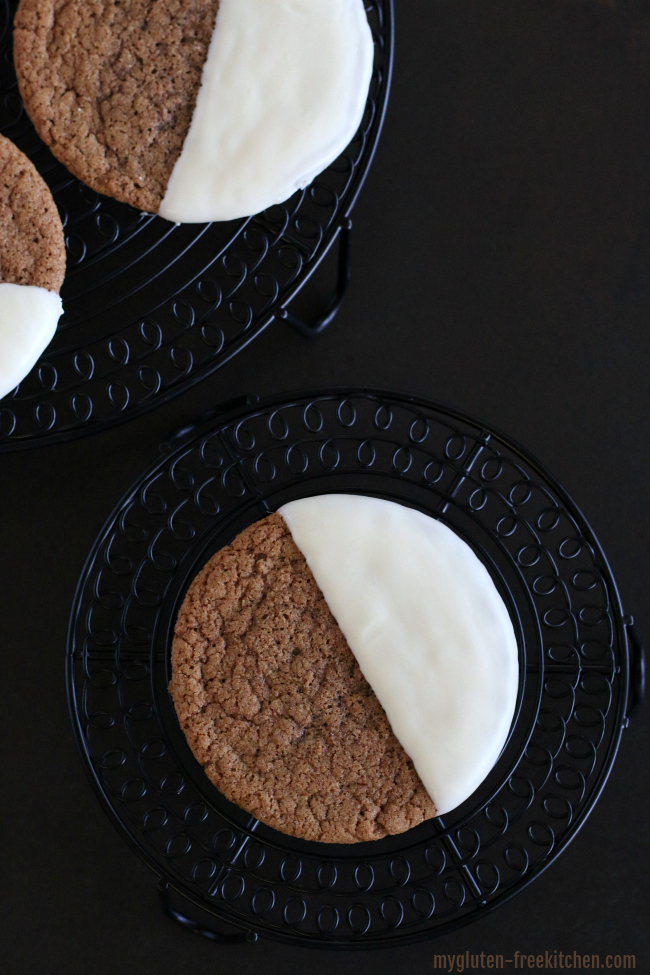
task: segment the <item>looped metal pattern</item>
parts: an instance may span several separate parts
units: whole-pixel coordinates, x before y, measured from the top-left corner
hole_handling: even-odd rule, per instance
[[[591,529],[556,482],[517,448],[464,417],[428,403],[364,391],[314,393],[252,407],[223,420],[207,420],[185,436],[135,484],[101,534],[82,577],[70,625],[68,680],[74,725],[89,776],[142,857],[178,891],[231,925],[293,942],[352,946],[417,939],[469,920],[500,903],[536,876],[561,851],[596,800],[613,761],[626,714],[629,673],[627,634],[614,581]],[[298,841],[265,827],[225,800],[209,782],[185,745],[167,690],[170,647],[176,612],[192,579],[209,557],[249,524],[288,500],[318,492],[362,492],[403,502],[442,520],[468,542],[489,570],[510,611],[520,648],[520,687],[515,720],[499,763],[473,796],[447,816],[424,823],[406,834],[367,844],[336,847]],[[560,553],[565,538],[575,543],[571,559]]]

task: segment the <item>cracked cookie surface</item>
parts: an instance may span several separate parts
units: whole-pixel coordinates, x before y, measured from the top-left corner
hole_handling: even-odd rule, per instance
[[[65,275],[66,257],[63,231],[58,211],[48,187],[29,159],[9,140],[0,135],[0,283],[36,286],[58,293]]]
[[[70,171],[93,189],[146,211],[157,212],[189,128],[220,0],[21,0],[14,20],[14,56],[21,97],[38,134]]]
[[[248,528],[210,560],[189,588],[178,617],[172,649],[170,693],[189,746],[211,781],[226,797],[273,828],[304,839],[336,843],[352,843],[400,833],[435,815],[435,808],[411,762],[391,730],[386,714],[362,673],[307,564],[280,515],[273,514]]]

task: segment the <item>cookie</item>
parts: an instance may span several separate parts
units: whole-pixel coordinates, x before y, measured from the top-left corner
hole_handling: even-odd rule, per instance
[[[39,135],[61,162],[91,188],[145,211],[157,212],[190,124],[220,0],[21,0],[14,20],[14,57],[21,96]]]
[[[56,206],[47,186],[29,159],[9,140],[0,135],[0,282],[40,287],[58,294],[63,281],[66,263],[63,230]]]
[[[59,293],[65,272],[65,249],[62,225],[51,193],[31,162],[14,144],[0,135],[0,399],[11,392],[29,373],[53,338],[63,309]]]
[[[273,514],[243,531],[232,543],[218,552],[192,582],[178,615],[172,649],[172,677],[169,688],[183,732],[196,759],[202,764],[208,777],[227,798],[270,826],[302,839],[336,843],[352,843],[400,833],[435,815],[436,811],[409,758],[392,731],[385,713],[362,673],[307,564],[281,515]]]
[[[297,189],[305,187],[345,149],[360,125],[370,84],[375,49],[362,0],[204,0],[21,0],[14,20],[14,59],[23,103],[41,138],[72,172],[96,191],[177,222],[203,222],[248,216],[289,198]]]

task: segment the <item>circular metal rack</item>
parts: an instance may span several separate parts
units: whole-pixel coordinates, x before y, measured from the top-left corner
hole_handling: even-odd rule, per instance
[[[176,225],[93,192],[58,163],[36,134],[20,100],[13,64],[11,30],[17,0],[0,0],[0,130],[30,157],[50,187],[63,220],[67,250],[67,275],[61,292],[65,311],[52,344],[18,389],[0,402],[0,452],[64,440],[111,426],[142,413],[184,391],[219,368],[278,317],[308,336],[319,333],[335,315],[349,279],[350,214],[370,166],[383,121],[390,86],[393,54],[393,0],[364,0],[375,43],[375,64],[367,106],[359,132],[345,152],[304,191],[250,219],[203,225]],[[340,248],[337,285],[330,301],[314,322],[304,323],[289,312],[288,305],[338,239]]]
[[[97,539],[81,576],[70,621],[67,663],[69,702],[76,736],[90,780],[114,824],[157,875],[164,908],[179,922],[220,942],[267,936],[296,944],[336,947],[374,947],[427,938],[466,923],[502,903],[540,874],[576,833],[596,801],[611,769],[622,733],[643,693],[643,654],[630,617],[623,617],[616,585],[595,536],[575,504],[540,465],[511,441],[455,411],[414,398],[365,390],[334,390],[225,405],[163,446],[162,455],[120,502]],[[174,620],[189,583],[211,555],[248,525],[291,499],[341,490],[398,500],[443,521],[463,538],[487,566],[510,611],[520,648],[520,683],[517,709],[507,744],[495,768],[473,796],[447,816],[429,821],[402,835],[347,847],[303,842],[264,826],[221,797],[194,759],[179,728],[167,688]]]

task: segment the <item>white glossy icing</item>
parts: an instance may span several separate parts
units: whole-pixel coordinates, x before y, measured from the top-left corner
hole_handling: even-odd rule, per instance
[[[63,312],[62,302],[58,294],[40,287],[5,283],[0,283],[0,398],[12,391],[31,370],[55,334],[58,321]]]
[[[467,544],[440,522],[399,504],[373,498],[347,495],[327,495],[294,501],[279,509],[316,579],[365,676],[383,706],[395,734],[415,766],[440,815],[456,807],[474,791],[493,767],[507,738],[515,708],[518,685],[518,648],[509,613],[486,569]]]
[[[374,53],[372,37],[362,0],[221,0],[191,124],[181,153],[175,165],[160,210],[161,216],[176,222],[199,222],[246,217],[289,198],[297,189],[305,187],[345,149],[360,126],[371,79]]]

